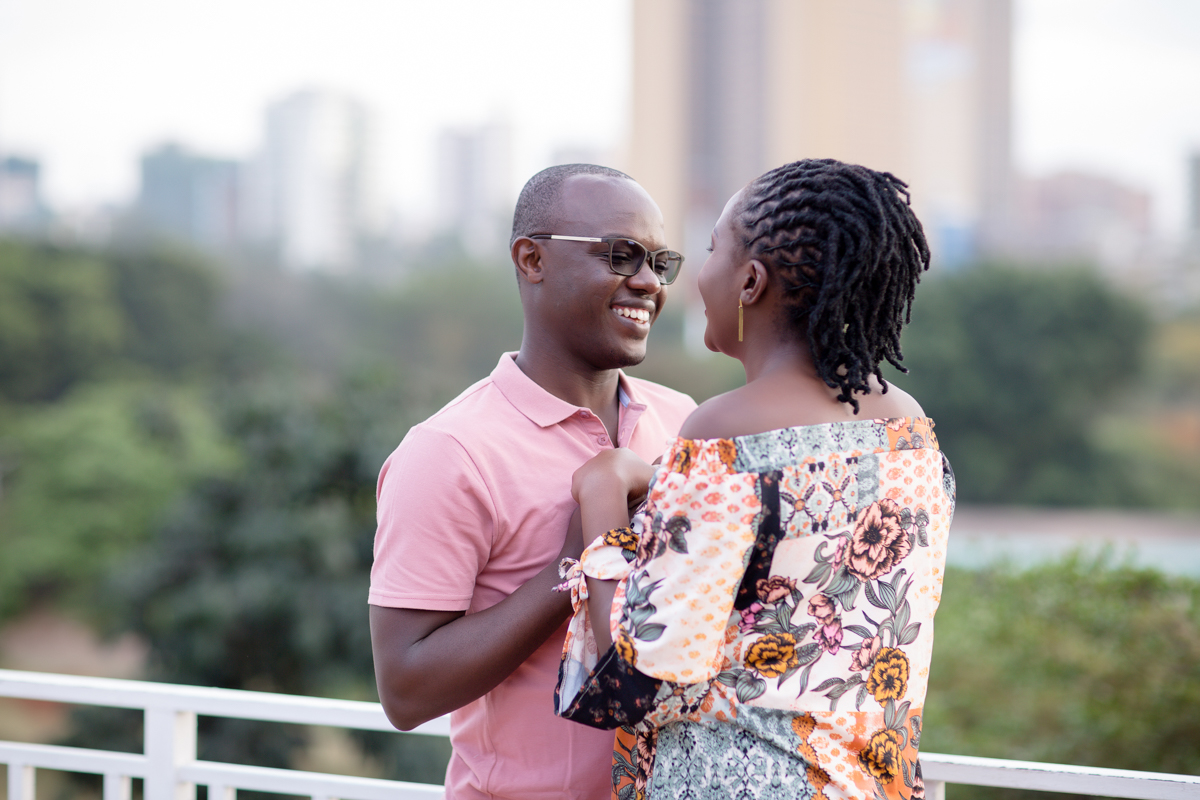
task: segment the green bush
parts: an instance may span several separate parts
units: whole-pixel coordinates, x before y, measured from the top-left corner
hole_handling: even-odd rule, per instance
[[[1023,571],[1000,568],[976,572],[949,568],[938,614],[922,745],[923,751],[1149,771],[1200,774],[1200,581],[1113,564],[1105,557],[1089,560],[1075,557]],[[1023,794],[962,787],[950,791],[959,797],[1017,797]]]

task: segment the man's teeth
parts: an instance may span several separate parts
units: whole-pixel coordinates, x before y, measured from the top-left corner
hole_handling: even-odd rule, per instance
[[[650,320],[650,312],[645,310],[622,307],[614,307],[618,314],[639,322],[648,323]]]

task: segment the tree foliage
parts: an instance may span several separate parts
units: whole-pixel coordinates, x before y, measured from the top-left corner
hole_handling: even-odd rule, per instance
[[[354,380],[329,393],[313,395],[284,385],[261,385],[229,394],[220,412],[224,434],[242,445],[238,470],[197,481],[153,539],[118,571],[109,590],[122,615],[119,627],[139,633],[151,644],[151,672],[155,678],[188,684],[347,697],[375,697],[366,601],[375,527],[375,483],[380,463],[405,433],[404,404],[393,379],[382,383],[377,377]],[[283,731],[235,721],[206,721],[202,740],[203,758],[285,766],[305,740],[303,731]],[[361,740],[377,757],[402,764],[406,776],[440,781],[444,767],[444,743],[401,742],[401,737],[362,736]]]
[[[237,454],[221,436],[207,408],[195,393],[149,383],[110,383],[78,388],[57,404],[37,409],[24,409],[8,420],[2,451],[4,493],[0,511],[0,620],[43,598],[53,597],[84,610],[96,610],[94,592],[107,570],[145,540],[167,507],[193,480],[229,469]]]
[[[1137,382],[1144,372],[1151,321],[1140,303],[1109,288],[1091,272],[1071,269],[1036,270],[989,265],[928,282],[918,290],[912,321],[903,338],[905,362],[911,374],[889,376],[913,394],[936,422],[939,441],[956,468],[961,500],[972,502],[1086,505],[1138,500],[1123,495],[1128,475],[1105,458],[1094,442],[1093,429],[1100,414]]]
[[[220,342],[216,315],[220,289],[217,275],[210,266],[182,252],[168,249],[132,249],[109,254],[0,240],[0,402],[37,403],[57,400],[78,383],[132,371],[173,377],[214,358]]]

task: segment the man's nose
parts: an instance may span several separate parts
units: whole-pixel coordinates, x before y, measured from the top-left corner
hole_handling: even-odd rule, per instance
[[[662,286],[652,266],[653,262],[650,258],[645,258],[638,272],[627,278],[627,284],[632,288],[645,294],[656,294],[661,290]]]

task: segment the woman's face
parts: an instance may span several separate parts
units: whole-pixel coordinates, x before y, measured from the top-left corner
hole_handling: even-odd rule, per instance
[[[741,290],[740,267],[746,260],[740,234],[736,228],[735,215],[744,189],[730,198],[714,228],[708,257],[697,276],[698,286],[705,307],[706,325],[703,342],[711,351],[731,353],[737,344],[738,301]]]

